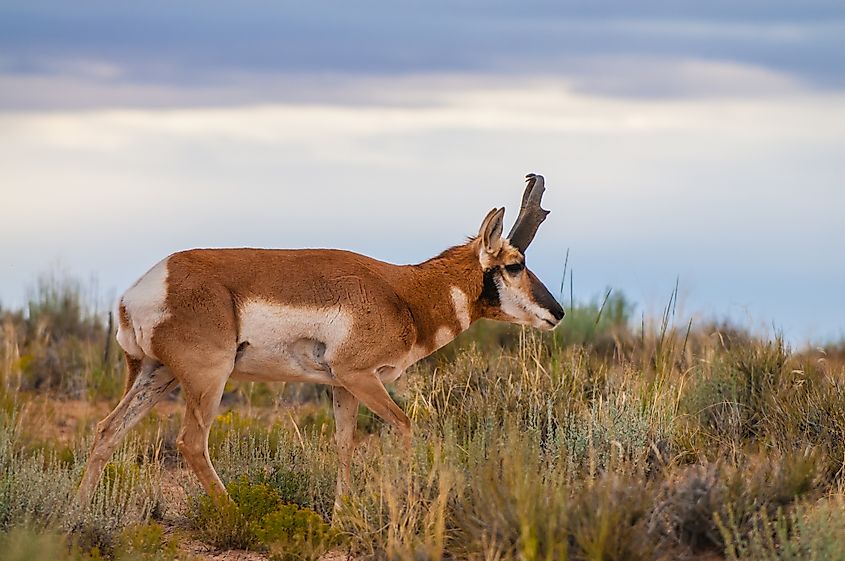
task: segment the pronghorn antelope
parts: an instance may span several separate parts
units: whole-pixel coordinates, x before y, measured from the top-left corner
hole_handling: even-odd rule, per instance
[[[99,423],[79,492],[80,502],[89,501],[105,464],[125,435],[160,399],[180,384],[187,405],[177,446],[207,492],[220,501],[227,494],[208,457],[208,437],[227,379],[266,381],[301,381],[332,385],[338,456],[337,497],[348,491],[357,406],[361,402],[399,431],[408,447],[411,435],[410,421],[383,386],[398,379],[408,367],[448,343],[481,317],[552,330],[564,316],[563,308],[525,264],[525,252],[548,212],[539,206],[544,190],[544,177],[530,173],[518,217],[507,239],[502,239],[504,208],[492,209],[483,220],[477,236],[421,264],[397,266],[354,253],[337,250],[196,249],[172,254],[143,275],[120,299],[117,340],[124,351],[128,368],[125,395],[115,409]]]

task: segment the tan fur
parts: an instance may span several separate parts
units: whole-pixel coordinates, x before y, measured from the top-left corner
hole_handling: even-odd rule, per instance
[[[196,249],[173,254],[146,274],[120,301],[118,340],[127,352],[127,394],[112,414],[102,422],[79,494],[86,501],[92,494],[104,462],[128,428],[177,382],[182,386],[186,402],[184,421],[177,443],[186,460],[210,495],[222,499],[226,493],[208,457],[207,437],[228,378],[309,381],[333,385],[339,459],[338,497],[348,488],[355,413],[359,400],[399,431],[407,444],[411,439],[410,420],[388,395],[383,383],[397,379],[407,367],[452,340],[477,319],[486,318],[542,325],[544,310],[529,315],[538,281],[530,272],[505,274],[503,266],[525,261],[522,254],[501,237],[504,209],[493,209],[482,225],[479,236],[418,265],[393,265],[343,250]],[[502,293],[514,311],[509,317],[495,302],[499,295],[485,294],[485,268]]]

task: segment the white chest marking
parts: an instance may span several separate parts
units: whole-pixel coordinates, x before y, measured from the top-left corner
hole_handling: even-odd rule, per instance
[[[446,327],[441,327],[436,331],[434,339],[435,347],[431,352],[440,348],[444,346],[450,342],[455,338],[456,334],[450,329]]]
[[[440,327],[436,332],[434,338],[434,348],[427,348],[420,345],[414,345],[408,354],[398,360],[397,362],[403,370],[409,367],[423,358],[431,354],[438,349],[443,347],[454,339],[456,335],[452,330],[446,327]]]
[[[462,330],[466,330],[470,325],[471,321],[467,296],[460,288],[452,286],[450,290],[453,307]]]
[[[119,344],[128,352],[134,356],[145,355],[154,357],[152,349],[152,337],[154,328],[170,316],[166,305],[168,271],[167,267],[168,259],[166,258],[157,264],[145,274],[122,296],[121,301],[127,312],[131,323],[131,329],[127,330],[120,326],[117,337]]]

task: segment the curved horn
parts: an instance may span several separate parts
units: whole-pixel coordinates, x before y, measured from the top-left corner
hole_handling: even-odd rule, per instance
[[[540,205],[545,188],[543,176],[531,173],[526,176],[527,185],[523,195],[520,212],[508,236],[511,245],[517,248],[523,254],[532,241],[540,225],[545,219],[550,211],[542,209]]]

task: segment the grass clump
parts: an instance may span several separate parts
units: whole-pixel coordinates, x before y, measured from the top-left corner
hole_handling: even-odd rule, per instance
[[[718,522],[726,544],[725,552],[728,561],[840,561],[845,559],[845,541],[842,536],[845,532],[845,504],[841,495],[833,495],[814,503],[810,502],[801,503],[791,510],[779,509],[772,515],[762,510],[753,516],[751,529],[742,529],[730,512],[726,518],[719,517]]]
[[[173,561],[186,558],[180,554],[174,541],[164,536],[164,529],[157,523],[143,523],[126,527],[118,537],[118,546],[113,552],[104,552],[98,547],[86,547],[74,536],[48,531],[41,531],[27,527],[17,527],[5,533],[0,533],[0,548],[1,556],[4,561],[31,561],[35,560],[54,561],[104,561],[110,559],[117,561]]]
[[[255,532],[258,539],[265,547],[271,559],[275,561],[314,561],[331,548],[341,543],[340,534],[334,530],[315,512],[290,504],[284,504],[263,517]]]
[[[244,549],[268,552],[272,558],[287,561],[316,559],[331,547],[339,543],[339,535],[316,512],[291,504],[285,504],[278,493],[268,485],[250,483],[244,479],[229,483],[227,490],[231,499],[218,504],[206,495],[194,498],[191,505],[189,516],[195,529],[202,540],[218,549]]]
[[[270,487],[278,494],[282,501],[315,511],[327,520],[331,516],[334,500],[336,465],[333,440],[331,434],[293,429],[292,423],[269,422],[232,412],[219,417],[212,429],[213,442],[211,455],[222,481],[238,483],[243,480]]]
[[[174,539],[167,537],[163,526],[156,522],[149,521],[127,526],[118,534],[115,555],[116,560],[128,559],[142,561],[152,561],[176,559],[180,557],[177,545]]]

